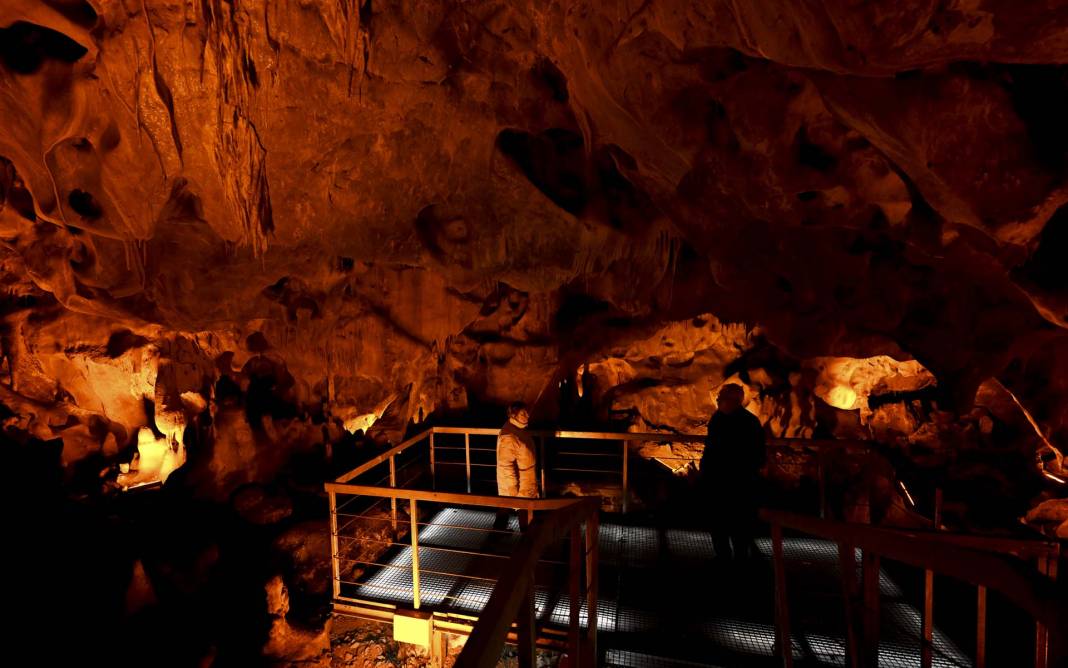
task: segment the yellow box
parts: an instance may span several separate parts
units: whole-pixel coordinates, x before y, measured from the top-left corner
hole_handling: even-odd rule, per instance
[[[393,623],[393,634],[394,640],[429,648],[431,643],[433,622],[431,613],[422,611],[397,609],[395,613]]]

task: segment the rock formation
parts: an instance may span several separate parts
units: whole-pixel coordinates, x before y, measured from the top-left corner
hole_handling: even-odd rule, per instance
[[[244,484],[268,485],[305,459],[349,458],[359,439],[397,440],[411,424],[433,419],[497,420],[500,406],[519,397],[535,404],[535,418],[687,432],[703,428],[717,386],[731,379],[747,387],[749,405],[777,436],[832,435],[878,439],[920,465],[955,466],[952,476],[993,486],[1018,510],[1062,488],[1040,474],[1036,456],[1057,471],[1068,440],[1068,187],[1068,8],[1058,3],[911,0],[894,3],[808,2],[402,2],[394,0],[8,0],[0,5],[0,393],[6,438],[22,447],[60,440],[64,482],[80,491],[166,480],[178,469],[197,498],[225,502]],[[1009,475],[987,456],[1008,449],[1024,462]]]

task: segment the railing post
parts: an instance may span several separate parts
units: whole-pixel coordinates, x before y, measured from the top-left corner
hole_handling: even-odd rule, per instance
[[[535,587],[534,572],[526,574],[524,586],[526,593],[521,604],[517,621],[518,659],[519,668],[536,668],[537,664],[536,651],[536,632]]]
[[[430,656],[431,662],[430,664],[431,668],[445,668],[445,662],[447,650],[447,645],[444,632],[436,629],[432,631],[432,635]]]
[[[842,591],[846,622],[846,648],[850,666],[856,667],[860,666],[859,645],[856,630],[856,618],[853,604],[856,587],[856,565],[855,550],[852,544],[844,543],[838,543],[840,573],[842,584]]]
[[[570,621],[569,628],[569,648],[570,660],[569,665],[573,668],[579,668],[583,665],[582,652],[580,648],[581,638],[580,622],[581,606],[581,585],[582,563],[582,536],[580,526],[576,525],[570,532],[570,561],[569,584]]]
[[[1035,658],[1034,662],[1035,668],[1047,668],[1048,664],[1048,651],[1049,637],[1048,630],[1042,622],[1036,620],[1035,647]],[[1037,563],[1039,573],[1043,576],[1048,576],[1049,572],[1049,557],[1043,555],[1038,558]]]
[[[586,650],[584,654],[586,658],[586,666],[596,666],[598,662],[597,639],[598,615],[597,609],[598,583],[599,517],[595,511],[589,517],[586,522],[586,588],[588,619]]]
[[[862,554],[863,600],[863,665],[867,668],[877,668],[878,664],[880,624],[880,591],[879,586],[880,564],[880,557],[869,550],[865,550]]]
[[[778,645],[784,668],[792,668],[793,664],[792,646],[790,638],[788,604],[786,589],[782,528],[780,524],[773,522],[771,527],[772,539],[773,564],[775,589],[776,628]]]
[[[1056,634],[1052,636],[1047,632],[1046,651],[1046,666],[1061,666],[1067,664],[1064,647],[1066,641],[1063,634]],[[1050,581],[1050,588],[1056,591],[1061,548],[1057,544],[1047,557],[1047,565],[1046,574]]]
[[[331,543],[332,579],[332,593],[335,600],[340,596],[340,588],[339,543],[337,513],[337,501],[335,492],[328,491],[329,504]]]
[[[413,605],[416,610],[420,608],[419,554],[418,537],[418,527],[417,502],[413,497],[410,501],[410,521],[411,527],[410,532],[411,544]]]
[[[986,628],[987,588],[981,585],[978,587],[977,602],[977,618],[976,627],[977,639],[975,668],[986,668]]]
[[[436,468],[435,445],[435,435],[434,431],[431,431],[429,437],[429,445],[430,467],[432,479],[432,489],[436,490]]]
[[[827,519],[827,501],[826,478],[826,473],[824,460],[825,458],[822,449],[817,454],[817,469],[818,483],[819,505],[819,515],[821,519]]]
[[[464,436],[465,442],[465,452],[466,474],[466,488],[468,493],[471,493],[472,489],[471,457],[470,444],[470,433],[465,432]]]
[[[398,524],[397,517],[397,497],[391,497],[391,523],[394,540],[397,535]],[[396,488],[396,469],[394,456],[390,456],[389,461],[389,480],[391,488]]]
[[[538,463],[540,470],[540,475],[541,497],[544,498],[547,496],[546,485],[546,472],[545,449],[545,439],[542,435],[537,437],[539,451],[538,456]]]
[[[622,455],[623,459],[622,466],[622,512],[626,515],[628,507],[629,471],[628,473],[629,463],[629,442],[625,440],[622,443]]]
[[[933,606],[934,584],[934,571],[927,569],[924,573],[924,607],[922,623],[921,654],[921,668],[931,668],[933,661]],[[939,531],[941,524],[943,496],[941,487],[935,489],[934,531]]]

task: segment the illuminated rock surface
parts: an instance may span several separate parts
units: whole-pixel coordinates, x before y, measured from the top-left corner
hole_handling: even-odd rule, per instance
[[[60,438],[63,483],[85,492],[107,485],[167,478],[184,459],[180,481],[195,499],[227,504],[237,489],[286,477],[301,461],[350,456],[361,439],[396,440],[410,424],[432,419],[496,421],[502,405],[519,398],[535,403],[535,418],[643,430],[701,431],[723,381],[745,385],[748,405],[777,436],[876,438],[921,465],[956,466],[949,475],[1006,496],[1008,507],[1025,509],[1055,487],[1031,465],[1035,452],[1068,444],[1068,191],[1065,187],[1068,101],[1068,8],[1000,0],[883,3],[727,2],[592,3],[9,0],[0,5],[0,279],[4,286],[0,395],[7,438],[25,448]],[[1009,448],[1025,463],[1009,472],[981,457],[963,462],[956,452]],[[153,471],[116,480],[141,441]],[[246,498],[241,507],[259,517],[285,516],[273,502]]]

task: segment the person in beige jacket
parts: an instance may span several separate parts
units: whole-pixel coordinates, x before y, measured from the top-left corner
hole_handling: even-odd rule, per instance
[[[529,410],[523,402],[515,402],[508,408],[508,420],[499,433],[496,451],[496,466],[498,495],[505,496],[534,498],[538,496],[536,473],[535,445],[533,437],[526,429],[529,422]]]

